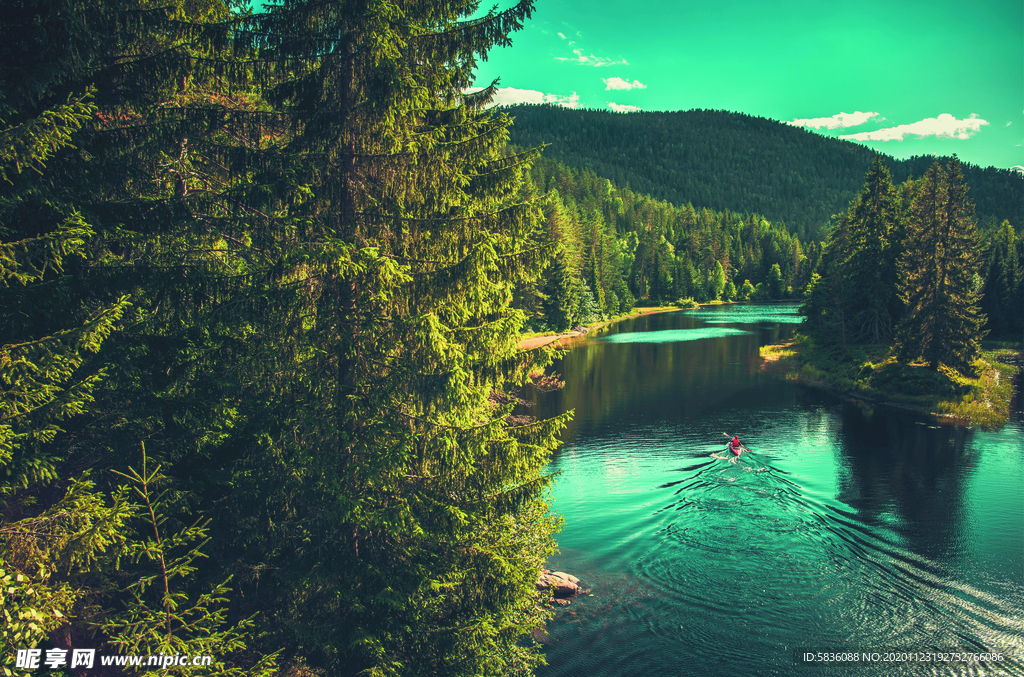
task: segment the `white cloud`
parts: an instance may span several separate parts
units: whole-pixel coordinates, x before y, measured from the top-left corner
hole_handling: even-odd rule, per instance
[[[1005,126],[1007,126],[1007,127],[1012,125],[1012,121],[1008,121]]]
[[[848,114],[844,112],[828,117],[805,119],[796,119],[785,123],[794,126],[808,127],[818,129],[823,128],[830,129],[843,128],[860,125],[880,115],[878,112],[863,112],[857,111],[851,114]]]
[[[573,57],[555,57],[556,60],[574,63],[581,65],[599,67],[603,66],[624,65],[628,65],[628,63],[624,58],[618,61],[603,57],[598,57],[594,55],[584,55],[580,49],[574,49],[573,53],[577,56]]]
[[[560,38],[564,40],[566,37],[563,33],[559,32],[557,33]]]
[[[939,138],[946,138],[967,139],[980,130],[980,126],[990,124],[973,113],[968,119],[958,120],[950,114],[944,113],[935,118],[929,118],[914,123],[868,132],[839,136],[840,139],[859,141],[902,141],[906,136],[911,135],[921,138],[928,136],[935,136]]]
[[[1015,171],[1020,174],[1024,175],[1024,166],[1020,165],[1016,165],[1009,168],[1013,171]]]
[[[643,89],[647,89],[646,85],[636,80],[631,83],[618,77],[614,77],[610,78],[602,78],[602,80],[606,85],[606,90],[620,90]]]
[[[608,102],[609,108],[616,112],[628,112],[641,111],[642,109],[638,106],[618,104],[614,102]]]
[[[497,88],[490,105],[494,106],[511,105],[522,103],[550,103],[569,108],[580,108],[579,95],[575,92],[569,96],[546,93],[536,90],[520,89],[508,87],[506,88]],[[474,87],[463,90],[467,94],[480,91],[483,87]]]

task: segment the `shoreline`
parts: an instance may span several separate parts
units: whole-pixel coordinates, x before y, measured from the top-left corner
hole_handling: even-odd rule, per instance
[[[973,379],[962,378],[957,394],[933,392],[915,396],[887,391],[870,385],[871,376],[892,363],[891,357],[875,367],[870,359],[863,362],[857,370],[859,376],[867,372],[867,379],[851,379],[826,368],[824,363],[807,358],[801,351],[807,346],[798,339],[761,347],[762,369],[776,378],[793,381],[822,390],[859,405],[887,407],[924,415],[936,422],[991,428],[1001,427],[1009,420],[1014,391],[1014,382],[1020,377],[1022,356],[1020,349],[1005,349],[983,350],[980,358],[984,365],[978,377]],[[910,368],[925,370],[923,366]],[[1004,380],[1012,384],[1007,388]]]
[[[689,310],[684,308],[669,306],[655,306],[647,308],[635,308],[630,313],[587,325],[583,331],[573,331],[535,336],[521,339],[518,344],[519,350],[530,350],[557,342],[559,347],[566,347],[576,340],[585,336],[591,332],[622,320],[629,319],[644,315]],[[718,304],[699,304],[703,305],[720,305]]]

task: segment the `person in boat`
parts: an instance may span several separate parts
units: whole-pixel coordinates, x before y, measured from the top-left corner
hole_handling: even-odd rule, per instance
[[[743,451],[743,447],[738,437],[739,436],[734,436],[729,443],[729,450],[737,456],[741,455]]]

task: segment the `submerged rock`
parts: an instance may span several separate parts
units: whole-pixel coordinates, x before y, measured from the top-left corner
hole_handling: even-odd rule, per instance
[[[546,569],[541,572],[535,587],[541,591],[552,590],[557,605],[562,606],[567,606],[571,603],[571,599],[581,593],[586,592],[580,585],[580,579],[564,572],[553,571]]]

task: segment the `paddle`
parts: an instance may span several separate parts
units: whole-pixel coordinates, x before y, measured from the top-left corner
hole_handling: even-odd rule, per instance
[[[743,446],[741,447],[742,451],[748,451],[748,452],[752,451],[749,447]],[[723,432],[723,435],[731,440],[733,436]]]

